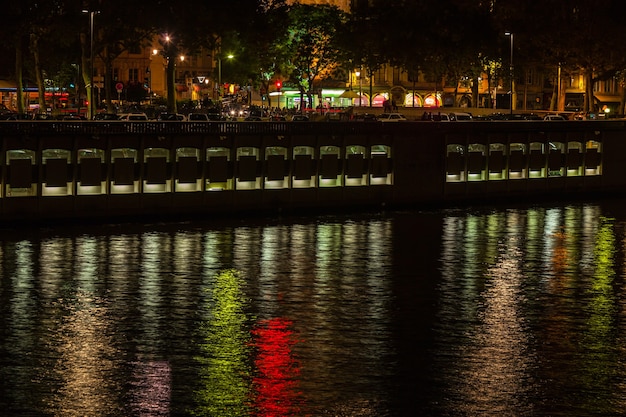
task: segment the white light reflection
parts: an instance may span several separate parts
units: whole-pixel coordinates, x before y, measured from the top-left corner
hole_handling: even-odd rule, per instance
[[[442,280],[443,305],[441,315],[444,321],[441,331],[441,360],[458,364],[453,368],[445,367],[446,371],[457,375],[442,375],[443,379],[452,383],[449,394],[453,400],[446,406],[462,415],[517,415],[532,414],[532,404],[524,400],[532,394],[536,383],[532,376],[536,361],[526,329],[527,324],[522,309],[526,299],[523,290],[524,276],[521,269],[524,257],[520,243],[524,242],[525,220],[516,211],[482,216],[449,218],[444,221],[444,246]],[[464,258],[462,270],[456,272],[453,267],[460,262],[452,262],[449,267],[444,259]],[[457,336],[448,336],[452,331]]]
[[[312,286],[315,280],[315,255],[312,250],[315,246],[315,228],[308,225],[291,225],[291,238],[288,243],[287,253],[290,260],[290,272],[292,284],[297,291],[288,291],[292,298],[291,301],[299,305],[306,306],[307,309],[311,307],[312,297],[313,293]]]
[[[95,280],[99,279],[98,265],[103,259],[104,253],[100,252],[96,238],[92,236],[82,236],[77,239],[75,243],[75,257],[79,262],[76,263],[76,279],[78,282],[78,289],[90,293],[95,292]]]
[[[280,314],[276,312],[278,306],[277,302],[284,292],[289,290],[292,270],[290,262],[291,257],[288,251],[290,238],[289,233],[289,227],[285,226],[267,226],[262,228],[261,243],[258,297],[261,304],[260,308],[264,315],[260,318],[269,319],[276,317]]]
[[[133,379],[131,392],[134,394],[131,405],[139,417],[164,417],[170,415],[171,390],[171,367],[167,361],[155,361],[148,360],[136,362],[133,374]]]
[[[8,300],[9,304],[6,320],[7,334],[2,336],[4,339],[2,345],[9,355],[19,355],[23,352],[29,352],[36,342],[30,329],[30,323],[36,320],[37,307],[36,309],[35,283],[33,265],[35,249],[29,241],[22,241],[6,245],[7,252],[3,253],[3,262],[8,268],[2,271],[4,279],[10,280],[10,288],[2,288],[3,298]],[[21,372],[11,372],[7,375],[3,372],[4,378],[10,377],[11,381],[2,381],[5,383],[26,386],[30,383],[28,375]],[[8,371],[9,365],[3,361],[4,371]],[[14,266],[13,270],[9,270],[8,266]]]
[[[159,314],[159,310],[162,299],[162,282],[164,278],[164,274],[163,265],[169,264],[169,260],[171,255],[170,250],[169,240],[167,236],[159,233],[145,233],[141,245],[142,250],[140,286],[139,290],[140,294],[139,307],[141,311],[142,325],[142,329],[146,334],[149,340],[158,337],[161,318]]]
[[[79,291],[72,295],[72,299],[62,299],[59,308],[64,309],[67,314],[61,317],[59,322],[48,324],[52,327],[48,342],[48,348],[54,352],[53,357],[57,358],[49,373],[42,378],[50,379],[48,385],[57,387],[46,401],[49,411],[54,415],[74,417],[105,415],[110,413],[109,405],[120,402],[121,387],[110,376],[115,373],[116,363],[114,359],[118,353],[111,338],[110,324],[107,318],[107,310],[102,300],[95,298],[92,294]]]
[[[111,299],[117,298],[121,300],[125,300],[135,293],[137,275],[136,271],[140,256],[140,240],[138,235],[130,234],[122,234],[108,237],[104,243],[105,261],[108,285]],[[115,305],[111,305],[110,308],[116,310],[124,305],[124,303],[116,303]]]
[[[200,260],[201,248],[200,239],[197,233],[185,232],[180,231],[175,234],[172,241],[173,248],[172,267],[172,273],[169,298],[173,304],[174,308],[181,311],[181,314],[194,309],[189,303],[197,296],[194,294],[195,282],[198,278],[195,272],[198,267],[197,259]]]
[[[248,271],[246,275],[255,276],[259,276],[259,269],[258,260],[261,259],[262,245],[262,232],[261,228],[250,228],[242,227],[234,230],[233,235],[233,264],[236,270],[241,271]]]
[[[204,272],[202,278],[205,288],[209,287],[211,279],[215,276],[220,269],[226,268],[223,262],[224,260],[228,261],[230,258],[227,254],[231,252],[228,250],[223,250],[222,244],[226,239],[227,233],[216,231],[208,231],[203,235],[202,244],[202,264]]]

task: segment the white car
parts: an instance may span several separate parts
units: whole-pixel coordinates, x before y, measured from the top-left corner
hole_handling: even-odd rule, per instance
[[[148,116],[144,113],[129,113],[121,116],[120,120],[124,122],[132,122],[126,124],[126,128],[128,132],[138,133],[139,132],[144,132],[147,128],[148,123],[140,123],[149,121]]]
[[[566,118],[560,115],[554,114],[549,114],[545,116],[543,120],[548,121],[562,121],[567,120]]]
[[[124,114],[120,119],[120,120],[125,121],[149,121],[148,116],[144,113],[127,113],[129,114]]]
[[[407,121],[406,117],[403,115],[399,113],[383,113],[377,117],[378,120],[382,122],[394,122]]]

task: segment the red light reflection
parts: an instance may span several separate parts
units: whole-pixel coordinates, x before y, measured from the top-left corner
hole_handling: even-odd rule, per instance
[[[256,369],[256,375],[253,380],[256,396],[254,400],[254,407],[257,411],[259,416],[268,417],[293,416],[298,414],[301,394],[297,391],[298,382],[297,377],[300,372],[299,366],[292,353],[292,347],[297,341],[293,339],[293,332],[290,328],[293,322],[282,317],[261,321],[252,333],[254,337],[253,344],[257,352],[255,361]]]

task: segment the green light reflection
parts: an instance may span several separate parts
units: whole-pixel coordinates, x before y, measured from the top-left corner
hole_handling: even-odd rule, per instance
[[[216,275],[211,297],[209,297],[207,313],[208,317],[201,327],[203,340],[200,347],[202,355],[195,358],[201,364],[200,379],[200,387],[196,392],[196,408],[192,411],[192,415],[205,416],[250,416],[251,374],[249,362],[250,352],[250,334],[244,309],[245,304],[241,288],[241,275],[235,270],[225,270]]]
[[[617,375],[619,361],[614,346],[618,345],[615,339],[617,325],[615,321],[617,306],[613,283],[615,272],[614,258],[615,254],[615,236],[613,228],[613,220],[601,217],[599,228],[596,235],[593,253],[595,267],[591,280],[590,287],[587,291],[589,298],[588,304],[585,308],[588,317],[583,341],[584,351],[584,366],[585,372],[582,378],[582,385],[591,390],[597,386],[610,386],[615,379]],[[593,402],[590,407],[594,409],[603,410],[612,399],[598,395],[587,397],[587,401]]]

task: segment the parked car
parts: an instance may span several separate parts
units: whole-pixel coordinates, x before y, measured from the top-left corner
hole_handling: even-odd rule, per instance
[[[403,115],[399,113],[383,113],[377,117],[379,121],[384,122],[396,122],[407,121],[406,117]]]
[[[62,120],[67,121],[81,121],[86,119],[80,115],[76,114],[67,114],[62,117]]]
[[[158,121],[185,121],[186,119],[185,115],[176,113],[160,113],[158,117],[157,118]]]
[[[120,120],[125,121],[147,121],[149,120],[147,115],[145,114],[147,113],[130,113],[123,115],[120,119]]]
[[[530,113],[528,114],[524,114],[524,119],[527,120],[532,120],[530,121],[537,120],[542,120],[542,117],[539,115],[534,113]]]
[[[479,117],[475,117],[475,120],[489,121],[500,120],[506,120],[505,118],[506,116],[502,113],[497,112],[497,113],[486,114],[482,115]]]
[[[54,118],[51,114],[47,113],[33,113],[32,116],[32,120],[53,120]]]
[[[218,112],[208,112],[206,115],[209,120],[212,121],[219,121],[224,120],[224,119],[220,113]]]
[[[121,116],[120,120],[124,122],[131,122],[126,125],[127,131],[132,132],[143,132],[151,129],[155,126],[150,125],[146,123],[140,123],[149,121],[148,116],[144,113],[128,113]]]
[[[605,114],[601,112],[597,113],[598,112],[579,112],[572,115],[572,120],[596,120],[603,119],[605,118]]]
[[[187,117],[188,122],[189,121],[198,122],[206,122],[210,121],[207,114],[205,113],[190,113]]]
[[[525,114],[508,112],[506,113],[496,112],[482,117],[481,120],[498,121],[522,121],[527,120],[527,116]]]
[[[299,115],[295,114],[291,119],[291,121],[309,121],[309,117],[305,115]]]
[[[367,113],[362,113],[358,114],[355,114],[353,120],[356,121],[377,121],[377,117],[373,114]]]
[[[20,120],[18,113],[9,111],[7,112],[2,112],[0,115],[0,120]]]
[[[447,122],[451,120],[449,115],[446,113],[441,113],[439,112],[431,115],[431,120],[434,121]]]
[[[507,113],[503,115],[503,120],[514,121],[522,121],[527,120],[527,118],[525,114],[517,113]]]
[[[545,116],[543,120],[548,121],[562,121],[567,120],[566,118],[561,115],[555,114],[549,114]]]
[[[117,114],[113,113],[106,113],[102,112],[104,113],[98,113],[94,116],[94,120],[119,120],[119,116]]]
[[[461,112],[457,113],[450,113],[449,117],[451,121],[469,121],[473,120],[473,117],[471,113]]]

